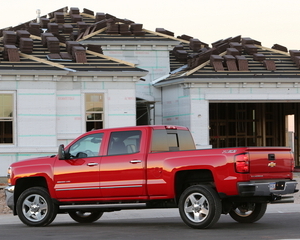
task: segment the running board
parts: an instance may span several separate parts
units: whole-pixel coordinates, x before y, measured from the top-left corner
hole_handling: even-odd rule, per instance
[[[82,205],[62,205],[58,207],[62,210],[66,210],[91,209],[99,209],[111,211],[116,210],[135,209],[143,209],[150,208],[146,206],[146,203],[130,203],[126,204],[100,204]]]

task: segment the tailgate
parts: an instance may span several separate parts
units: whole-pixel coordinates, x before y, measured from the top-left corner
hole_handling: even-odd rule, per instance
[[[254,147],[246,149],[249,153],[250,163],[250,173],[277,173],[292,172],[294,167],[294,162],[293,155],[290,148],[282,147],[271,147],[273,148],[265,147],[258,148]]]

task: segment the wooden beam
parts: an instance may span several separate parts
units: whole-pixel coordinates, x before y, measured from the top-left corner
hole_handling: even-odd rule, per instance
[[[143,29],[143,31],[159,36],[166,37],[164,38],[169,38],[169,39],[178,41],[189,44],[189,41],[188,41],[181,39],[168,35],[161,33],[156,32],[145,29]]]
[[[96,17],[92,15],[85,13],[84,14],[83,12],[79,14],[82,16],[83,16],[93,19],[97,18]]]
[[[105,31],[106,30],[106,26],[105,28],[100,29],[94,32],[89,34],[90,35],[87,35],[77,41],[79,42],[85,40],[92,37]]]
[[[199,70],[206,66],[210,63],[210,60],[207,61],[193,69],[189,71],[184,74],[185,76],[189,76]],[[222,56],[226,55],[227,51],[224,52],[218,55]]]
[[[263,50],[271,51],[276,53],[283,54],[283,55],[290,56],[290,54],[286,52],[270,48],[265,47],[258,45],[254,45],[257,47]]]
[[[25,58],[30,59],[34,61],[48,65],[62,69],[66,70],[65,69],[67,68],[63,65],[58,63],[56,63],[43,59],[33,56],[26,54],[20,52],[20,54],[19,52],[20,56]]]

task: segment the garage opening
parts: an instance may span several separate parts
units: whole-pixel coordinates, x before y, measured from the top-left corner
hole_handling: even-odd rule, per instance
[[[275,103],[210,103],[209,108],[210,130],[210,143],[213,148],[248,146],[286,146],[291,147],[295,157],[295,162],[298,167],[299,163],[299,148],[298,143],[299,129],[300,103]]]

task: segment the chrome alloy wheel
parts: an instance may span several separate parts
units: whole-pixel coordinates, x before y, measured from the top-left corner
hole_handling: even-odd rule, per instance
[[[48,211],[48,205],[46,200],[40,195],[36,194],[32,194],[32,195],[27,196],[25,200],[23,201],[22,206],[22,211],[24,216],[29,220],[33,222],[37,222],[43,220],[46,215]]]
[[[186,198],[184,206],[184,210],[186,215],[192,222],[199,223],[205,220],[209,214],[209,203],[206,197],[203,195],[199,193],[192,193]]]

